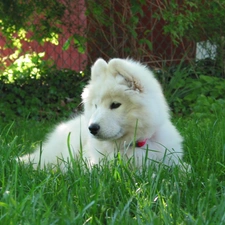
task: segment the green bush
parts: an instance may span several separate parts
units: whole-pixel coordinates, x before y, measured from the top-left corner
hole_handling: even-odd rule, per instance
[[[171,72],[162,72],[157,74],[163,85],[163,89],[171,107],[174,114],[178,115],[189,116],[190,114],[194,115],[199,118],[206,117],[211,117],[215,116],[225,108],[225,79],[217,77],[212,76],[209,72],[209,70],[205,70],[205,74],[209,74],[211,75],[204,75],[204,71],[200,70],[194,71],[193,67],[187,66],[182,68],[181,66]]]
[[[14,70],[14,78],[17,77],[13,82],[9,82],[9,77],[5,76],[0,77],[0,114],[1,118],[10,119],[18,116],[38,119],[45,118],[56,118],[60,116],[67,116],[73,113],[75,109],[80,102],[80,94],[86,79],[83,72],[79,73],[71,70],[56,70],[56,68],[40,71],[38,78],[33,75],[31,76],[24,76],[17,76],[17,70]]]

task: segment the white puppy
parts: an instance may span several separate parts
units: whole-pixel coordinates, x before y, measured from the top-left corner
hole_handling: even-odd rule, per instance
[[[93,164],[98,163],[104,156],[111,160],[118,151],[127,158],[133,157],[137,166],[141,166],[142,162],[147,154],[147,161],[151,162],[152,160],[162,162],[168,165],[178,164],[183,155],[182,146],[182,138],[179,133],[170,120],[169,109],[164,96],[160,85],[151,72],[146,66],[132,60],[114,58],[107,63],[102,59],[98,59],[93,66],[91,72],[91,79],[89,83],[83,90],[82,96],[84,107],[84,113],[69,121],[58,125],[54,131],[50,134],[42,147],[42,152],[40,155],[40,147],[32,154],[22,157],[22,161],[30,161],[36,165],[40,164],[41,167],[47,164],[57,164],[61,159],[68,160],[72,152],[73,157],[77,157],[82,149],[82,156],[88,160]],[[68,144],[70,147],[70,152],[68,149]]]

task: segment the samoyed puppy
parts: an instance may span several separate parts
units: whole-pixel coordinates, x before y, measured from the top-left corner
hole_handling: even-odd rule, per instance
[[[126,159],[133,157],[135,163],[138,167],[142,165],[143,161],[150,163],[153,161],[161,162],[169,166],[179,164],[183,154],[182,145],[182,138],[170,119],[169,108],[162,91],[160,84],[155,78],[152,72],[144,65],[138,62],[128,59],[111,59],[108,63],[100,58],[94,64],[91,69],[91,78],[88,84],[84,89],[82,95],[82,99],[84,106],[84,112],[73,119],[58,125],[53,132],[49,134],[47,139],[41,147],[39,146],[34,153],[26,155],[21,158],[24,162],[32,162],[35,168],[38,164],[42,169],[45,165],[63,164],[71,160],[71,156],[75,158],[82,154],[82,157],[89,161],[91,165],[99,163],[104,158],[113,159],[118,152]]]

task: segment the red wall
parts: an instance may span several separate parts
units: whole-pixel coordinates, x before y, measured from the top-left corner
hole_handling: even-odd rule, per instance
[[[58,45],[55,45],[49,42],[46,42],[42,45],[35,41],[30,42],[22,41],[23,45],[21,55],[28,53],[37,52],[35,53],[45,52],[45,56],[44,59],[46,60],[50,59],[54,61],[56,65],[59,69],[67,68],[78,71],[85,69],[85,64],[87,60],[87,55],[79,53],[75,47],[72,44],[67,50],[63,51],[62,48],[64,44],[71,35],[75,33],[79,35],[82,35],[87,25],[86,21],[85,12],[85,5],[84,0],[80,0],[78,1],[66,1],[67,6],[68,10],[65,13],[63,17],[63,24],[61,28],[63,29],[63,34],[59,36]],[[14,52],[14,51],[9,48],[2,48],[5,46],[6,42],[5,38],[0,34],[0,57],[5,58]],[[6,61],[7,65],[11,64],[13,61],[7,58]],[[65,0],[61,0],[63,4]],[[32,35],[29,32],[28,35]]]
[[[97,32],[97,31],[103,27],[98,27],[98,24],[89,22],[92,22],[85,15],[86,6],[85,5],[85,0],[70,1],[64,0],[59,0],[66,5],[66,11],[63,17],[63,34],[59,36],[59,44],[55,45],[50,43],[45,43],[43,46],[34,41],[32,42],[24,42],[22,54],[34,52],[45,52],[45,56],[44,59],[49,59],[53,60],[59,69],[66,68],[78,71],[83,70],[88,61],[91,63],[99,57],[107,58],[116,57],[135,57],[135,55],[124,55],[122,52],[123,49],[131,46],[129,40],[122,46],[115,51],[111,51],[111,55],[107,55],[110,47],[107,43],[107,41],[111,40],[111,35],[110,30],[107,26],[103,28],[108,39],[109,40],[105,40],[102,34]],[[168,65],[180,62],[185,56],[185,60],[193,59],[195,56],[195,48],[194,44],[185,40],[177,46],[173,44],[171,39],[163,33],[163,26],[166,22],[157,20],[152,16],[157,8],[153,3],[150,7],[149,5],[143,7],[144,16],[140,21],[137,43],[139,39],[146,38],[152,43],[152,50],[146,49],[145,54],[141,55],[140,60],[155,66],[160,66],[165,63]],[[85,54],[80,54],[75,47],[71,45],[66,51],[62,50],[63,45],[72,34],[83,35],[88,26],[88,36],[90,39],[87,44],[87,50]],[[118,31],[118,36],[114,37],[120,44],[121,33],[123,37],[124,30],[120,30],[120,22],[116,16],[115,25]],[[3,58],[13,53],[12,49],[6,49],[0,48],[0,57]],[[3,47],[6,43],[4,37],[3,39],[0,34],[0,46]],[[8,65],[13,62],[8,59],[7,61]],[[147,35],[145,30],[151,30]],[[118,8],[118,5],[114,5],[114,9]]]
[[[165,26],[165,21],[161,20],[158,20],[153,17],[154,13],[157,9],[158,5],[151,4],[151,7],[145,6],[143,9],[145,15],[143,19],[141,20],[141,24],[144,25],[146,30],[150,30],[149,39],[152,44],[152,51],[149,52],[149,55],[146,55],[144,61],[150,63],[148,64],[161,65],[161,64],[168,65],[180,63],[182,59],[188,61],[195,58],[195,50],[196,48],[194,43],[184,39],[177,45],[175,45],[169,35],[166,35],[163,30],[164,24]],[[142,37],[145,38],[147,37]]]

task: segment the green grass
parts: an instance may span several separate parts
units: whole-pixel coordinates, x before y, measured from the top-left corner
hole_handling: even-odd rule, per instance
[[[191,173],[182,172],[179,168],[169,169],[160,166],[157,172],[151,167],[143,167],[142,172],[138,171],[118,158],[111,162],[105,162],[100,166],[95,166],[91,171],[85,162],[77,161],[69,168],[68,172],[63,174],[59,171],[45,170],[34,170],[29,166],[22,165],[15,160],[16,156],[33,148],[37,141],[41,140],[49,130],[50,124],[26,120],[0,125],[0,224],[38,224],[42,225],[59,224],[131,224],[151,224],[155,225],[170,224],[217,224],[225,224],[225,117],[221,116],[217,119],[191,120],[183,119],[177,120],[177,125],[185,138],[185,160],[192,165]]]

